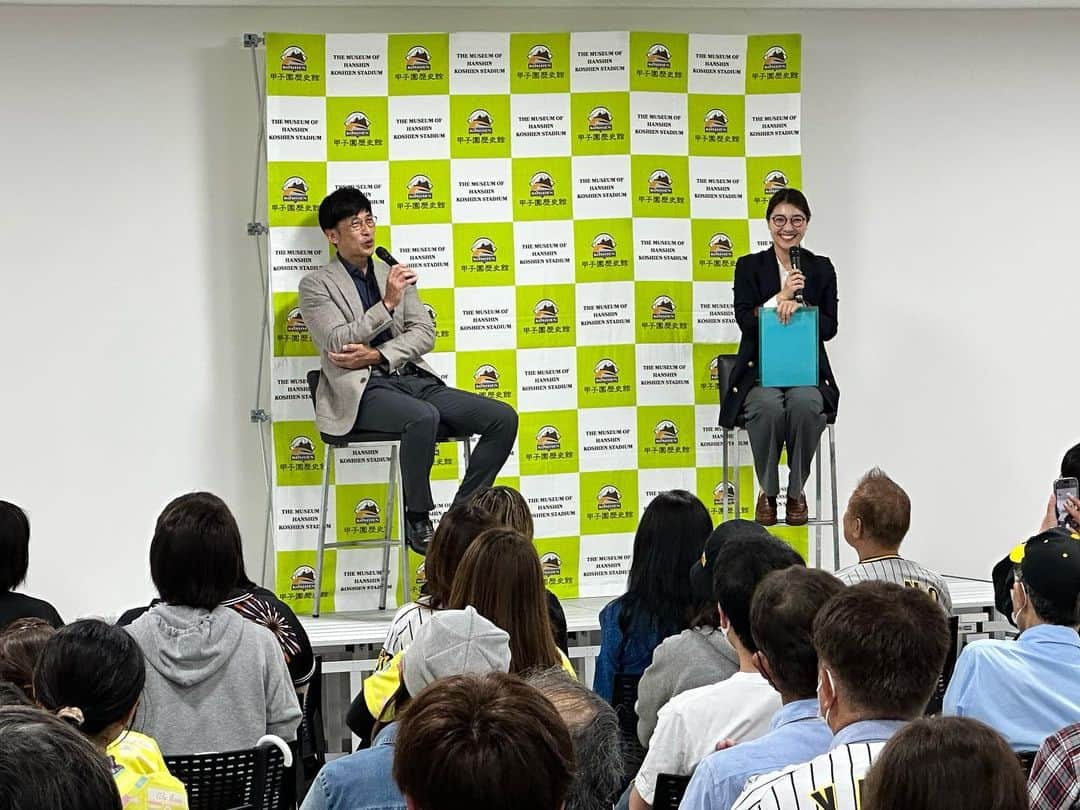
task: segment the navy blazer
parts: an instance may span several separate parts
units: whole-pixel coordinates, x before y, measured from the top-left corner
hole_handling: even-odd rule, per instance
[[[737,359],[721,404],[719,424],[731,429],[738,418],[749,390],[758,384],[759,326],[758,309],[780,291],[780,267],[774,251],[771,247],[766,250],[740,257],[736,263],[734,286],[734,308],[736,320],[742,333]],[[806,279],[803,295],[805,304],[818,307],[819,319],[819,389],[822,394],[826,414],[830,421],[836,416],[839,399],[839,391],[832,373],[824,343],[837,334],[837,286],[836,273],[829,258],[816,255],[803,248],[801,266]]]

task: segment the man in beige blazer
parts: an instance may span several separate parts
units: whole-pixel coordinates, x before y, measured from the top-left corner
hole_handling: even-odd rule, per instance
[[[445,385],[422,357],[434,347],[434,326],[416,291],[417,272],[402,264],[390,266],[374,258],[376,224],[369,201],[359,189],[345,186],[328,195],[319,206],[319,224],[338,253],[328,264],[305,275],[299,283],[300,307],[306,325],[320,352],[322,372],[317,392],[316,424],[321,432],[339,437],[355,429],[401,434],[401,453],[407,540],[413,548],[423,554],[433,533],[429,513],[434,506],[429,482],[439,424],[455,435],[480,435],[454,502],[464,501],[479,489],[490,487],[513,447],[517,435],[518,415],[510,405]]]

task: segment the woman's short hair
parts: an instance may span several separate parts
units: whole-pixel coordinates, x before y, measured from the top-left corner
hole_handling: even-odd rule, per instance
[[[517,673],[539,667],[543,668],[561,665],[561,655],[553,639],[547,605],[547,597],[539,558],[533,544],[519,533],[511,529],[500,527],[487,530],[474,540],[463,556],[454,580],[449,609],[462,609],[471,605],[481,615],[509,634],[511,651],[511,671]]]
[[[161,598],[167,603],[211,610],[224,601],[237,584],[242,565],[239,550],[241,546],[239,529],[231,512],[221,499],[209,492],[194,492],[177,497],[165,507],[158,519],[150,549],[151,578]]]
[[[37,808],[63,808],[67,810],[122,810],[122,802],[107,759],[88,739],[55,717],[35,708],[12,706],[0,707],[0,807]]]
[[[78,709],[83,718],[81,722],[65,714],[66,719],[88,736],[97,736],[109,727],[128,718],[139,699],[145,680],[145,665],[143,655],[135,639],[122,628],[96,619],[83,619],[61,628],[47,642],[40,656],[34,678],[35,697],[42,707],[53,713],[66,709]]]
[[[0,500],[0,592],[12,590],[24,581],[27,573],[29,560],[28,551],[30,528],[28,517],[20,507],[12,503]]]
[[[443,679],[423,690],[403,712],[395,744],[393,775],[401,791],[423,810],[506,810],[556,810],[562,807],[574,773],[574,751],[567,727],[550,701],[518,677],[497,672],[480,676],[466,675]]]
[[[768,202],[766,212],[766,219],[770,218],[775,208],[781,204],[788,204],[800,210],[808,220],[812,217],[808,201],[804,194],[799,189],[788,187],[775,192]]]
[[[56,630],[44,619],[33,617],[18,619],[7,625],[0,634],[0,680],[6,681],[20,688],[28,698],[33,698],[33,677],[36,664],[48,640],[55,634]]]
[[[1028,810],[1028,796],[1025,776],[1018,758],[998,733],[980,721],[958,717],[934,717],[915,720],[896,733],[882,750],[869,771],[864,785],[866,810],[910,810],[914,808],[942,807],[952,810]]]
[[[534,523],[529,506],[523,495],[515,488],[503,485],[498,485],[477,492],[472,498],[473,504],[494,514],[500,523],[517,531],[529,540],[534,539]]]
[[[444,609],[449,602],[454,579],[462,557],[472,541],[484,531],[498,525],[500,521],[494,514],[474,504],[459,504],[446,511],[440,519],[429,547],[424,564],[426,579],[425,592],[433,609]]]

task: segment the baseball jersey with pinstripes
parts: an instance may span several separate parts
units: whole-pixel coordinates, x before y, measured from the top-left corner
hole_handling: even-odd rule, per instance
[[[835,735],[833,749],[805,764],[792,766],[779,771],[751,778],[731,810],[859,810],[863,805],[863,783],[867,772],[889,738],[906,724],[902,721],[860,721],[846,727]]]
[[[865,581],[885,581],[908,587],[914,587],[926,593],[941,605],[947,615],[952,615],[952,603],[948,585],[940,575],[912,561],[903,558],[898,555],[885,555],[877,557],[870,558],[837,572],[836,576],[846,584],[851,585]]]

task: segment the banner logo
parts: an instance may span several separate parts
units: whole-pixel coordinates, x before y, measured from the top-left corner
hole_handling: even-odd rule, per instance
[[[714,357],[710,362],[708,369],[709,375],[709,381],[712,383],[718,383],[719,379],[719,363],[718,358]]]
[[[345,137],[368,137],[370,134],[370,122],[367,116],[362,112],[356,111],[349,114],[345,121]]]
[[[591,111],[589,115],[589,131],[594,131],[598,132],[611,131],[613,127],[611,113],[606,107],[598,106]]]
[[[540,557],[543,576],[554,576],[561,575],[561,558],[554,552],[547,552]]]
[[[785,50],[779,45],[774,45],[767,50],[763,57],[763,69],[769,71],[781,71],[787,69],[787,55]]]
[[[592,254],[593,258],[612,258],[617,255],[616,248],[616,242],[610,234],[605,232],[597,235],[592,242]]]
[[[415,583],[417,587],[421,587],[426,584],[426,562],[421,562],[416,571]]]
[[[666,171],[662,170],[656,170],[650,175],[649,182],[649,194],[666,195],[672,193],[672,180]]]
[[[706,115],[704,121],[704,131],[707,133],[726,133],[728,130],[728,120],[726,114],[721,109],[712,109]]]
[[[308,187],[306,182],[302,177],[294,176],[287,179],[282,187],[282,198],[284,202],[307,202],[308,198]]]
[[[296,591],[314,591],[315,583],[315,571],[311,566],[305,565],[301,565],[295,569],[291,576],[291,590]]]
[[[405,59],[406,71],[427,71],[431,70],[431,58],[427,49],[421,46],[415,46],[407,52]]]
[[[307,462],[315,460],[315,448],[314,443],[307,437],[302,435],[293,438],[290,444],[290,459],[294,462]]]
[[[424,306],[434,326],[437,326],[437,313],[435,309],[430,305],[425,303]]]
[[[597,508],[600,510],[620,510],[622,506],[621,494],[617,487],[610,485],[605,485],[599,491],[597,497]]]
[[[614,384],[619,382],[619,370],[615,362],[604,357],[594,368],[594,382],[598,384]]]
[[[550,425],[546,425],[540,429],[536,436],[536,450],[541,451],[554,450],[561,449],[561,436],[557,428]]]
[[[646,63],[647,67],[654,69],[662,69],[666,70],[671,68],[671,55],[669,50],[665,44],[658,43],[651,46],[647,52]]]
[[[652,302],[652,320],[673,320],[675,317],[675,305],[673,300],[669,297],[665,295],[660,295]]]
[[[785,175],[780,170],[772,170],[766,176],[764,182],[764,193],[771,195],[780,190],[788,187],[788,181]]]
[[[549,174],[545,172],[537,172],[530,180],[530,196],[535,197],[549,197],[554,196],[554,184],[553,180]]]
[[[481,108],[473,111],[468,118],[468,130],[469,134],[490,134],[493,130],[493,123],[490,114],[485,110]]]
[[[538,71],[543,70],[550,70],[552,67],[552,55],[550,49],[544,45],[536,45],[528,52],[528,66],[530,70]]]
[[[713,235],[709,242],[709,254],[710,258],[731,258],[734,254],[734,248],[730,237],[726,234],[721,232]]]
[[[489,364],[485,364],[478,367],[474,374],[474,388],[477,390],[490,390],[499,388],[499,375],[495,367]]]
[[[713,502],[715,506],[723,507],[726,502],[734,503],[735,494],[734,485],[729,482],[725,491],[723,480],[716,485],[713,491]]]
[[[301,311],[298,306],[289,311],[286,320],[286,332],[306,333],[308,331]]]
[[[662,420],[656,424],[654,431],[654,444],[678,444],[678,429],[676,425],[669,420]]]
[[[558,323],[558,306],[551,300],[546,298],[541,300],[534,306],[534,324],[547,324]]]
[[[305,53],[301,47],[293,45],[286,48],[281,55],[281,69],[287,71],[296,71],[305,72],[307,69],[307,58]]]
[[[412,177],[408,183],[408,198],[412,200],[426,200],[432,198],[432,181],[425,175],[419,174]]]
[[[354,509],[355,523],[360,524],[371,524],[379,522],[380,515],[379,508],[376,502],[368,497],[358,502]]]
[[[472,261],[476,263],[488,263],[496,261],[496,246],[491,240],[485,237],[481,237],[474,241],[471,250]]]

